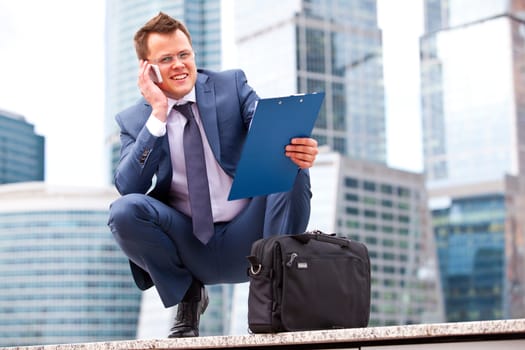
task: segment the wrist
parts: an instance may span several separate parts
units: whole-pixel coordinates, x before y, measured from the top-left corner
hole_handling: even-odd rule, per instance
[[[163,122],[166,122],[167,120],[167,108],[154,108],[152,111],[151,116]]]
[[[166,122],[161,120],[158,118],[152,113],[148,119],[146,123],[146,127],[150,132],[153,136],[159,137],[163,136],[166,132]]]

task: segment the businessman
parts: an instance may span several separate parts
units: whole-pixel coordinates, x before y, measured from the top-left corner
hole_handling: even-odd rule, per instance
[[[111,204],[108,224],[118,244],[129,258],[133,276],[138,287],[143,290],[155,285],[165,307],[178,306],[174,324],[170,331],[169,338],[199,336],[199,320],[208,305],[207,284],[247,282],[247,256],[255,240],[273,235],[301,233],[305,230],[309,219],[311,194],[308,170],[313,164],[318,153],[317,142],[310,138],[295,138],[282,150],[298,168],[296,179],[290,191],[228,202],[227,198],[258,98],[241,69],[219,72],[197,69],[190,34],[182,23],[161,12],[150,20],[135,34],[134,43],[139,62],[138,86],[143,97],[139,102],[118,114],[115,118],[120,128],[121,148],[120,160],[115,173],[115,185],[122,196]],[[159,78],[155,74],[154,65],[158,66]]]

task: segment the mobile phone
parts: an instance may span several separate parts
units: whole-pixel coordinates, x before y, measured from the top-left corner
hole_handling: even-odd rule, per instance
[[[154,83],[162,83],[163,80],[161,75],[160,70],[158,66],[154,64],[150,64],[151,69],[150,70],[150,77]]]

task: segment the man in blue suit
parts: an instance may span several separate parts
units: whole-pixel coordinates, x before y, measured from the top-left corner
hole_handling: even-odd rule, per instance
[[[231,201],[227,198],[258,98],[241,70],[218,72],[196,69],[190,34],[182,23],[161,12],[142,27],[134,37],[136,52],[139,59],[138,86],[143,97],[138,103],[118,114],[116,119],[121,131],[121,156],[115,175],[115,184],[121,195],[110,207],[109,225],[118,243],[130,260],[133,276],[138,287],[143,290],[155,285],[165,308],[178,304],[177,317],[168,337],[190,337],[199,335],[199,320],[208,303],[205,284],[247,282],[247,256],[255,240],[273,235],[301,233],[305,230],[309,219],[311,194],[308,169],[312,166],[318,152],[317,142],[310,138],[295,138],[283,151],[299,169],[292,189],[288,192]],[[178,106],[189,102],[202,140],[206,168],[200,176],[187,177],[185,159],[190,157],[183,141],[187,119]],[[200,239],[194,235],[194,224],[199,222],[192,211],[192,194],[188,187],[193,178],[207,177],[208,183],[202,196],[209,197],[211,238]],[[159,68],[160,79],[154,78],[153,64]]]

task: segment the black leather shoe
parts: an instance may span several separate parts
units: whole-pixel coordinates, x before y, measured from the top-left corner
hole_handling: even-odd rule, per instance
[[[207,291],[203,285],[199,283],[197,291],[191,294],[191,290],[194,285],[189,289],[190,295],[187,294],[182,301],[178,304],[177,313],[174,326],[170,330],[169,338],[192,337],[199,337],[199,327],[200,317],[205,311],[209,303],[209,299]]]

